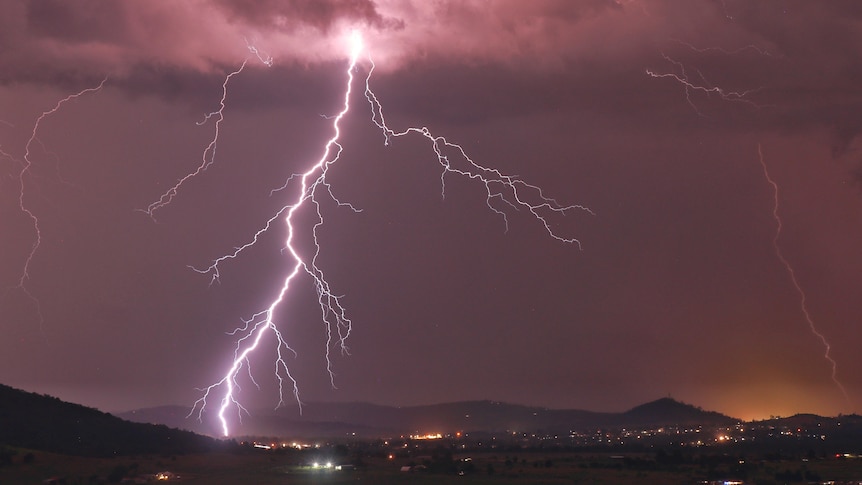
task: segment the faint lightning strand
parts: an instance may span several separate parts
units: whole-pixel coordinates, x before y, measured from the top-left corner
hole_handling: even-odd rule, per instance
[[[19,164],[22,163],[18,160],[11,154],[2,149],[2,145],[0,145],[0,157],[2,157],[14,163]],[[10,177],[11,179],[11,174]]]
[[[581,249],[581,242],[577,238],[561,236],[554,231],[548,218],[548,213],[566,214],[571,211],[581,211],[595,215],[591,209],[582,205],[562,205],[552,198],[545,196],[541,188],[523,181],[514,176],[504,174],[498,170],[480,165],[471,158],[460,145],[450,142],[445,137],[433,135],[427,127],[411,127],[399,132],[392,130],[386,123],[381,103],[370,87],[370,81],[374,68],[374,63],[369,59],[371,66],[365,80],[365,95],[371,107],[373,123],[383,131],[385,145],[390,145],[392,139],[414,133],[426,138],[432,143],[432,148],[442,169],[441,176],[441,195],[445,197],[445,178],[447,174],[454,174],[478,181],[484,185],[486,196],[486,203],[489,208],[503,218],[506,230],[508,230],[508,217],[506,212],[492,204],[495,200],[514,209],[525,208],[540,221],[550,236],[562,242],[575,244]],[[466,168],[456,168],[443,150],[452,149],[467,164]]]
[[[107,81],[107,76],[95,87],[87,88],[67,96],[56,103],[54,107],[44,112],[36,119],[30,136],[26,144],[22,167],[18,174],[19,190],[19,209],[30,218],[34,231],[34,241],[26,258],[17,287],[34,303],[40,322],[40,327],[45,322],[38,299],[32,294],[26,286],[29,275],[30,266],[41,243],[42,236],[38,218],[27,206],[25,202],[25,176],[31,173],[33,162],[31,158],[31,148],[34,143],[41,143],[36,136],[41,124],[46,118],[54,114],[66,103],[89,93],[100,91]]]
[[[179,179],[177,183],[160,196],[158,200],[150,204],[147,208],[141,210],[154,219],[155,211],[169,204],[178,193],[181,186],[188,180],[197,176],[209,168],[214,163],[221,124],[224,119],[224,111],[226,107],[226,101],[228,94],[228,85],[233,77],[242,72],[250,59],[246,58],[238,69],[227,74],[222,84],[222,94],[219,104],[219,109],[205,115],[202,121],[195,123],[200,126],[206,123],[212,118],[216,118],[213,135],[209,143],[202,153],[200,165],[192,172]],[[262,52],[252,43],[247,39],[245,39],[248,51],[263,64],[270,68],[273,64],[273,58]]]
[[[763,157],[761,145],[758,143],[758,155],[766,180],[773,188],[773,217],[777,226],[773,241],[773,245],[776,255],[785,268],[795,289],[799,296],[801,310],[809,326],[811,333],[819,339],[825,349],[824,357],[831,366],[831,379],[843,394],[848,403],[850,402],[849,396],[844,386],[837,378],[837,363],[831,356],[831,345],[823,334],[819,332],[809,312],[807,305],[807,296],[797,279],[794,268],[786,258],[781,250],[778,242],[782,232],[783,224],[779,214],[779,187],[770,175]]]
[[[145,209],[140,210],[155,220],[154,215],[155,211],[162,208],[170,203],[177,194],[181,186],[187,181],[205,171],[214,163],[220,130],[221,124],[224,119],[224,111],[226,107],[226,101],[228,94],[228,84],[234,76],[242,72],[246,66],[248,59],[244,60],[239,68],[227,74],[222,84],[222,95],[219,104],[219,109],[205,115],[203,119],[197,125],[202,125],[208,122],[212,118],[216,118],[213,131],[213,136],[207,146],[202,153],[200,165],[192,172],[187,174],[178,180],[176,184],[171,187]],[[260,58],[255,48],[252,52]],[[271,58],[269,60],[267,65],[271,65]],[[248,49],[254,49],[250,45]]]
[[[727,55],[733,55],[740,54],[747,51],[752,51],[758,54],[765,56],[773,57],[773,54],[767,50],[753,44],[749,44],[735,49],[730,50],[719,47],[709,47],[701,48],[694,46],[694,45],[676,38],[671,38],[671,40],[690,49],[691,50],[699,53],[718,52]]]
[[[317,228],[324,222],[316,196],[317,188],[324,185],[328,194],[332,195],[325,178],[329,167],[337,161],[342,149],[338,141],[340,135],[340,120],[349,112],[353,80],[353,74],[359,50],[354,41],[354,46],[347,72],[347,85],[345,90],[343,108],[332,120],[333,136],[326,142],[321,158],[304,173],[297,175],[300,186],[298,195],[293,203],[285,206],[256,233],[252,241],[238,248],[232,253],[216,260],[209,268],[197,271],[206,273],[211,272],[217,279],[219,262],[236,257],[245,249],[253,245],[274,220],[284,214],[287,236],[284,247],[295,262],[292,270],[286,277],[278,294],[266,309],[254,315],[245,326],[235,330],[234,334],[242,335],[238,340],[231,366],[219,381],[202,390],[204,395],[194,403],[190,416],[197,408],[199,420],[206,407],[209,396],[218,388],[225,388],[218,413],[224,436],[230,435],[225,413],[231,405],[235,405],[240,414],[245,410],[234,395],[234,389],[238,386],[236,378],[244,363],[248,363],[248,357],[259,345],[265,334],[270,331],[275,335],[277,357],[275,361],[275,374],[279,382],[279,401],[277,407],[284,405],[284,385],[287,380],[292,384],[292,394],[301,407],[297,381],[291,374],[283,352],[296,353],[288,344],[274,322],[275,311],[282,302],[293,280],[303,271],[313,279],[318,295],[323,320],[327,327],[326,359],[330,380],[334,382],[334,375],[328,358],[335,328],[338,336],[337,340],[343,352],[347,352],[346,341],[351,329],[351,322],[347,317],[339,296],[333,295],[321,269],[316,266],[316,259],[320,249],[317,239]],[[305,261],[293,245],[295,232],[292,219],[295,212],[307,201],[314,205],[318,218],[313,230],[315,254],[309,262]]]
[[[669,78],[674,80],[683,86],[687,102],[695,111],[700,116],[705,116],[696,105],[692,99],[692,92],[699,92],[704,93],[708,96],[715,95],[726,101],[741,102],[757,108],[763,107],[747,98],[751,94],[760,90],[754,89],[742,91],[733,91],[714,86],[712,86],[698,70],[698,74],[704,84],[697,83],[691,80],[687,72],[684,64],[671,58],[665,54],[661,54],[663,58],[678,68],[679,73],[658,73],[650,69],[646,69],[646,74],[654,78]]]

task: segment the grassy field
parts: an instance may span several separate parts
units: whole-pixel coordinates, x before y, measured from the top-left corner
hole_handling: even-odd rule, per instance
[[[241,453],[218,453],[199,455],[119,457],[115,458],[82,458],[19,450],[11,464],[0,468],[0,484],[42,483],[50,477],[62,478],[67,485],[117,482],[125,476],[127,481],[165,471],[177,474],[176,483],[224,485],[243,484],[343,484],[361,482],[373,484],[474,484],[478,485],[537,484],[587,484],[690,485],[709,478],[717,480],[724,471],[745,469],[745,483],[764,485],[791,483],[862,480],[862,459],[829,459],[768,461],[752,459],[746,464],[712,466],[702,461],[668,465],[656,463],[654,454],[620,456],[600,453],[553,453],[527,452],[511,455],[489,452],[468,455],[454,455],[446,467],[416,472],[402,472],[401,467],[417,461],[405,458],[363,457],[363,466],[355,470],[340,470],[311,467],[306,456],[257,450]]]

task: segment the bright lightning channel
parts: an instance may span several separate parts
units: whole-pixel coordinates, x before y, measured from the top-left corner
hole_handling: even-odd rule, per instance
[[[807,302],[807,296],[796,276],[794,268],[784,255],[780,248],[779,241],[783,227],[783,223],[779,213],[779,187],[769,174],[763,155],[761,145],[758,143],[758,157],[766,179],[773,189],[773,209],[772,214],[776,224],[776,229],[773,239],[773,247],[776,255],[788,273],[790,280],[799,296],[801,310],[812,334],[821,342],[824,348],[824,357],[831,366],[831,379],[849,403],[849,396],[844,386],[837,377],[837,363],[831,355],[831,346],[825,335],[818,330],[808,309]]]
[[[294,399],[302,408],[297,381],[291,374],[285,358],[286,353],[294,353],[275,324],[276,311],[296,278],[303,273],[310,276],[316,288],[323,321],[327,329],[326,352],[327,371],[334,387],[334,374],[331,367],[330,348],[337,345],[344,354],[348,352],[346,341],[351,331],[351,322],[339,296],[333,294],[323,272],[316,264],[320,249],[316,232],[324,221],[318,198],[319,188],[337,203],[358,211],[349,204],[341,202],[334,196],[326,179],[327,171],[340,157],[342,150],[339,140],[341,132],[340,122],[349,111],[355,75],[360,57],[366,51],[361,37],[355,30],[350,37],[349,62],[346,72],[347,79],[341,111],[332,118],[332,135],[325,144],[321,157],[304,172],[291,177],[279,191],[298,178],[300,187],[296,198],[277,212],[249,241],[228,254],[217,259],[207,268],[192,268],[201,273],[211,275],[213,282],[219,279],[219,265],[224,261],[238,257],[241,252],[254,245],[278,218],[283,218],[288,233],[283,248],[292,258],[294,263],[276,296],[265,309],[255,314],[230,334],[238,336],[232,362],[220,380],[201,390],[204,395],[195,402],[189,416],[197,410],[200,419],[212,395],[221,392],[217,415],[224,435],[230,434],[226,413],[233,405],[240,417],[246,411],[236,396],[239,386],[237,379],[244,366],[252,383],[256,384],[249,367],[249,357],[259,346],[268,332],[274,335],[276,348],[275,375],[279,383],[279,406],[284,404],[284,387],[289,381]],[[374,64],[369,55],[367,59],[370,65],[364,86],[364,94],[371,107],[373,123],[383,131],[385,145],[389,145],[393,139],[415,133],[428,139],[441,167],[441,185],[445,196],[445,175],[455,174],[480,182],[485,187],[487,207],[502,217],[508,230],[508,218],[504,208],[527,210],[540,221],[549,235],[560,241],[581,246],[576,238],[561,236],[552,227],[548,216],[577,210],[593,214],[589,208],[579,205],[564,206],[544,195],[541,188],[477,163],[467,155],[461,146],[434,135],[425,127],[413,127],[397,132],[387,126],[379,100],[369,86]],[[311,259],[304,259],[293,245],[296,230],[293,220],[295,212],[307,204],[313,205],[318,217],[312,229],[315,251]],[[466,164],[459,168],[446,152],[464,159]]]
[[[38,142],[38,132],[43,121],[59,111],[64,104],[88,94],[100,91],[108,80],[106,76],[97,86],[84,89],[69,95],[57,102],[54,107],[41,113],[34,123],[30,136],[25,146],[22,166],[17,176],[18,184],[18,198],[19,208],[31,221],[34,233],[34,241],[26,258],[16,288],[22,291],[33,303],[37,313],[41,327],[44,323],[44,319],[38,299],[29,290],[26,285],[30,277],[30,266],[42,242],[42,235],[38,217],[28,206],[25,201],[25,177],[30,174],[33,165],[32,152],[33,145]]]

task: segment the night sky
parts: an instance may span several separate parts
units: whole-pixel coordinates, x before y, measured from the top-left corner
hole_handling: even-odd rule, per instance
[[[166,404],[190,405],[227,370],[236,342],[228,333],[272,301],[292,263],[282,248],[287,230],[278,220],[251,250],[221,265],[219,284],[193,271],[245,243],[290,199],[290,190],[270,193],[320,158],[343,102],[350,30],[360,31],[376,67],[370,83],[393,130],[423,126],[461,146],[477,162],[535,185],[562,205],[579,204],[592,209],[549,218],[554,231],[581,244],[556,241],[529,211],[504,206],[509,223],[487,206],[484,185],[450,173],[441,187],[441,168],[427,138],[397,137],[387,147],[361,90],[370,62],[360,59],[350,111],[341,122],[343,152],[326,177],[334,195],[362,212],[323,199],[318,264],[354,322],[347,357],[332,349],[335,390],[325,372],[326,333],[312,279],[300,275],[274,318],[296,354],[287,358],[304,402],[336,401],[407,405],[485,399],[558,408],[618,411],[667,396],[745,419],[809,412],[831,415],[862,411],[862,296],[862,3],[855,0],[803,1],[542,0],[110,1],[9,0],[0,11],[0,382],[112,412]],[[278,404],[272,339],[249,363],[260,390],[241,372],[242,403],[252,410]],[[246,68],[230,78],[213,164],[181,187],[173,201],[150,216],[141,211],[199,165],[214,134],[223,82],[247,60]],[[297,246],[310,257],[313,219],[308,211],[297,217]],[[22,280],[37,230],[27,211],[37,217],[41,241]],[[69,95],[94,87],[55,111],[37,120]],[[267,67],[247,46],[273,59]]]

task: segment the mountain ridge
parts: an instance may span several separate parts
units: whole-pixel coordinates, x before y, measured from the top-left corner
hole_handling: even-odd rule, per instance
[[[705,411],[697,407],[667,398],[663,398],[634,407],[628,411],[615,413],[568,409],[554,409],[488,400],[477,400],[414,406],[388,406],[363,402],[347,403],[306,403],[301,415],[295,405],[273,411],[257,411],[243,417],[242,423],[234,424],[234,435],[322,436],[319,431],[367,437],[418,434],[431,432],[452,433],[459,431],[472,432],[533,432],[537,431],[562,432],[579,429],[663,426],[730,425],[741,421],[714,411]],[[209,413],[203,413],[202,420],[186,418],[190,408],[178,406],[165,406],[154,408],[147,408],[116,414],[131,421],[157,423],[205,434],[213,434],[217,432],[208,422],[214,421]]]
[[[128,421],[96,409],[62,401],[55,397],[28,392],[0,384],[0,444],[76,456],[117,456],[147,453],[183,453],[211,451],[223,446],[222,442],[186,430],[172,429],[162,424],[148,424]]]
[[[369,403],[306,403],[301,415],[296,405],[274,410],[252,412],[230,428],[232,436],[315,438],[382,438],[433,433],[529,433],[547,435],[566,435],[572,432],[670,428],[728,427],[740,424],[742,420],[668,398],[662,398],[633,407],[625,412],[601,412],[570,409],[555,409],[485,400],[464,401],[415,406],[391,406]],[[141,409],[113,415],[77,404],[63,402],[57,398],[16,389],[0,384],[0,444],[80,455],[107,456],[153,452],[181,453],[210,450],[222,446],[225,442],[200,435],[220,436],[220,428],[212,412],[204,412],[200,419],[189,415],[191,408],[182,406],[163,406]],[[821,422],[845,422],[848,431],[862,422],[862,416],[851,415],[827,418],[805,413],[792,416],[751,423],[777,427],[819,427]]]

